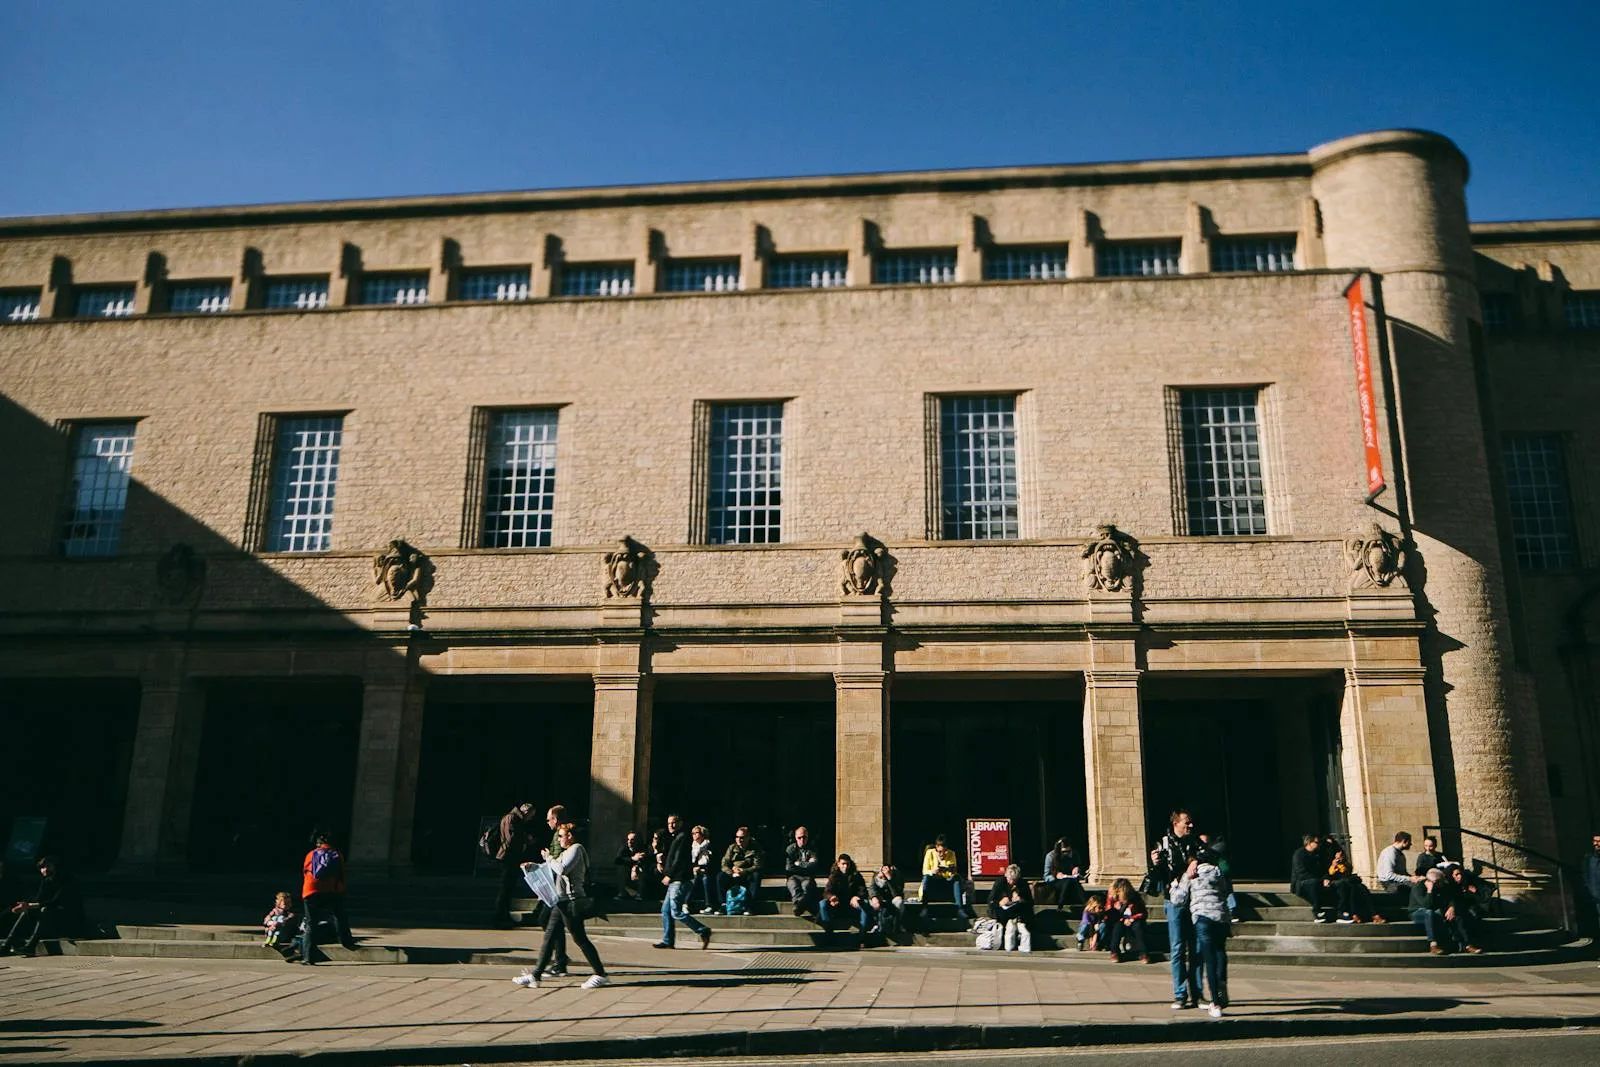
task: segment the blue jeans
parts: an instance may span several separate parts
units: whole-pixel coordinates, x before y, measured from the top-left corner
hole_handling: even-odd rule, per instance
[[[717,909],[721,902],[714,898],[713,878],[709,870],[697,872],[693,875],[684,899],[685,908],[692,907],[696,889],[703,898],[703,907]]]
[[[696,935],[703,936],[708,932],[708,928],[690,915],[683,903],[687,893],[688,883],[674,881],[668,886],[661,910],[662,928],[662,943],[671,946],[675,944],[675,930],[674,921],[681,922]]]
[[[1430,943],[1438,943],[1438,924],[1441,916],[1431,909],[1422,908],[1411,911],[1412,921],[1421,927]]]
[[[1166,915],[1168,931],[1168,945],[1174,1000],[1192,1002],[1198,999],[1198,972],[1195,949],[1195,930],[1193,921],[1186,907],[1175,906],[1169,899],[1166,903]]]
[[[837,905],[831,905],[825,897],[819,903],[819,917],[824,929],[833,932],[835,922],[847,927],[852,921],[859,923],[859,930],[863,933],[872,925],[870,911],[865,902],[858,908],[852,908],[848,902],[843,900]]]
[[[935,887],[948,886],[953,901],[959,912],[969,919],[974,918],[974,914],[965,902],[962,880],[958,877],[944,879],[936,875],[928,875],[922,879],[919,897],[919,911],[925,911]]]
[[[1206,986],[1209,990],[1211,1002],[1224,1009],[1228,1004],[1226,944],[1230,927],[1226,921],[1218,921],[1201,916],[1194,918],[1196,937],[1196,950],[1199,960],[1199,969],[1203,969]],[[1199,985],[1197,981],[1193,989],[1198,995]]]

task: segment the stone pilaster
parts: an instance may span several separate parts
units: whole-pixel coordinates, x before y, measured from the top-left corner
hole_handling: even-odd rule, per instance
[[[129,872],[152,869],[162,860],[183,858],[187,837],[189,805],[199,752],[199,741],[204,715],[204,689],[197,683],[173,672],[143,679],[138,719],[129,771],[127,803],[117,868]]]
[[[638,671],[618,671],[595,673],[591,757],[591,778],[589,846],[593,856],[609,842],[621,841],[629,829],[644,830],[647,816],[653,719],[652,678]],[[610,868],[601,866],[593,875],[603,880],[610,876]]]
[[[349,847],[351,865],[368,870],[386,872],[409,861],[409,838],[415,798],[415,766],[401,763],[419,758],[422,709],[425,692],[422,678],[404,666],[386,664],[364,678],[362,711]],[[397,850],[396,837],[405,839]]]
[[[1420,839],[1423,826],[1438,823],[1438,804],[1430,745],[1424,667],[1358,666],[1348,667],[1340,723],[1344,786],[1348,816],[1351,856],[1358,872],[1373,880],[1378,856],[1398,831],[1407,830]]]
[[[888,859],[890,842],[889,789],[889,673],[884,671],[854,670],[836,672],[836,738],[835,742],[836,806],[835,838],[838,852],[848,852],[863,870],[873,870]]]
[[[1088,843],[1091,881],[1101,885],[1116,877],[1140,878],[1147,867],[1139,683],[1141,671],[1128,666],[1115,669],[1096,669],[1086,672],[1083,721],[1088,823]]]
[[[1068,278],[1087,278],[1096,276],[1097,271],[1096,254],[1096,245],[1098,238],[1098,221],[1090,212],[1081,210],[1077,213],[1069,240],[1068,253]]]

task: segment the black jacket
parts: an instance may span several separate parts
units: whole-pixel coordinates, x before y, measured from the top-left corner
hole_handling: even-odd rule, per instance
[[[1290,882],[1291,890],[1302,882],[1313,881],[1319,884],[1326,876],[1326,865],[1322,863],[1320,855],[1309,852],[1303,847],[1295,850],[1291,859]]]
[[[692,839],[687,831],[681,830],[672,837],[667,850],[664,864],[666,877],[672,882],[689,882],[693,876],[692,861]]]
[[[990,916],[998,920],[1004,918],[1015,918],[1027,921],[1033,917],[1034,905],[1031,887],[1025,878],[1019,878],[1015,884],[1009,883],[1005,876],[1001,874],[990,890],[988,907]],[[1012,906],[1011,910],[1003,912],[997,902],[1004,896],[1015,896],[1019,898],[1018,904]]]
[[[1171,886],[1181,878],[1191,860],[1197,857],[1202,847],[1198,834],[1192,831],[1181,839],[1169,832],[1163,836],[1158,846],[1159,855],[1149,869],[1148,878],[1160,884],[1169,892]]]
[[[847,874],[840,871],[835,867],[829,875],[824,892],[824,897],[835,897],[844,905],[849,905],[852,898],[860,898],[864,903],[867,898],[867,890],[862,876],[859,871],[852,871]]]

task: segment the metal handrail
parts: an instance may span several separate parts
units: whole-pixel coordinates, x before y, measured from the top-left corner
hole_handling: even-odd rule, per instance
[[[1536,851],[1521,844],[1481,832],[1462,827],[1423,825],[1423,836],[1441,836],[1446,833],[1461,835],[1488,842],[1490,846],[1490,857],[1487,865],[1494,874],[1495,896],[1501,896],[1500,875],[1504,868],[1498,864],[1497,846],[1503,846],[1519,854],[1545,862],[1554,868],[1560,894],[1562,927],[1564,932],[1570,932],[1576,929],[1572,907],[1567,888],[1565,872],[1566,864],[1559,858]]]

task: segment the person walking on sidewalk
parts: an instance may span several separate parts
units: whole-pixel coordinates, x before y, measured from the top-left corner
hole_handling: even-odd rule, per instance
[[[689,930],[697,935],[703,948],[708,946],[712,935],[711,930],[691,915],[686,906],[689,887],[693,876],[692,842],[678,815],[668,815],[667,828],[669,840],[663,863],[664,870],[661,881],[666,890],[661,912],[663,938],[652,947],[660,949],[675,948],[675,922],[682,922]]]
[[[335,935],[343,947],[352,951],[356,948],[345,909],[346,882],[343,856],[332,846],[330,835],[319,830],[313,837],[314,846],[303,860],[302,896],[305,913],[300,949],[302,964],[313,965],[315,956],[317,927],[324,920],[333,924]]]
[[[1188,910],[1195,927],[1197,956],[1211,998],[1205,1006],[1211,1018],[1220,1018],[1228,1006],[1226,942],[1230,932],[1231,920],[1226,901],[1229,884],[1217,864],[1215,855],[1206,850],[1191,861],[1173,890],[1171,904]],[[1198,999],[1200,989],[1198,981],[1193,990]]]
[[[544,851],[544,866],[549,872],[557,888],[556,901],[549,909],[539,956],[535,968],[515,977],[512,981],[521,986],[537,988],[551,960],[558,938],[563,939],[567,930],[594,973],[581,986],[586,989],[600,988],[611,984],[597,950],[585,931],[583,921],[586,914],[592,914],[593,904],[586,891],[589,861],[586,849],[576,839],[573,823],[560,823],[556,829],[556,842],[561,852]],[[530,862],[523,865],[524,872],[532,872],[538,865]]]
[[[1171,893],[1175,884],[1202,848],[1189,812],[1179,809],[1171,813],[1169,831],[1150,854],[1151,867],[1146,880],[1161,887],[1169,899],[1165,912],[1167,921],[1174,1010],[1193,1007],[1198,1003],[1198,975],[1194,925],[1188,909],[1171,904]]]

